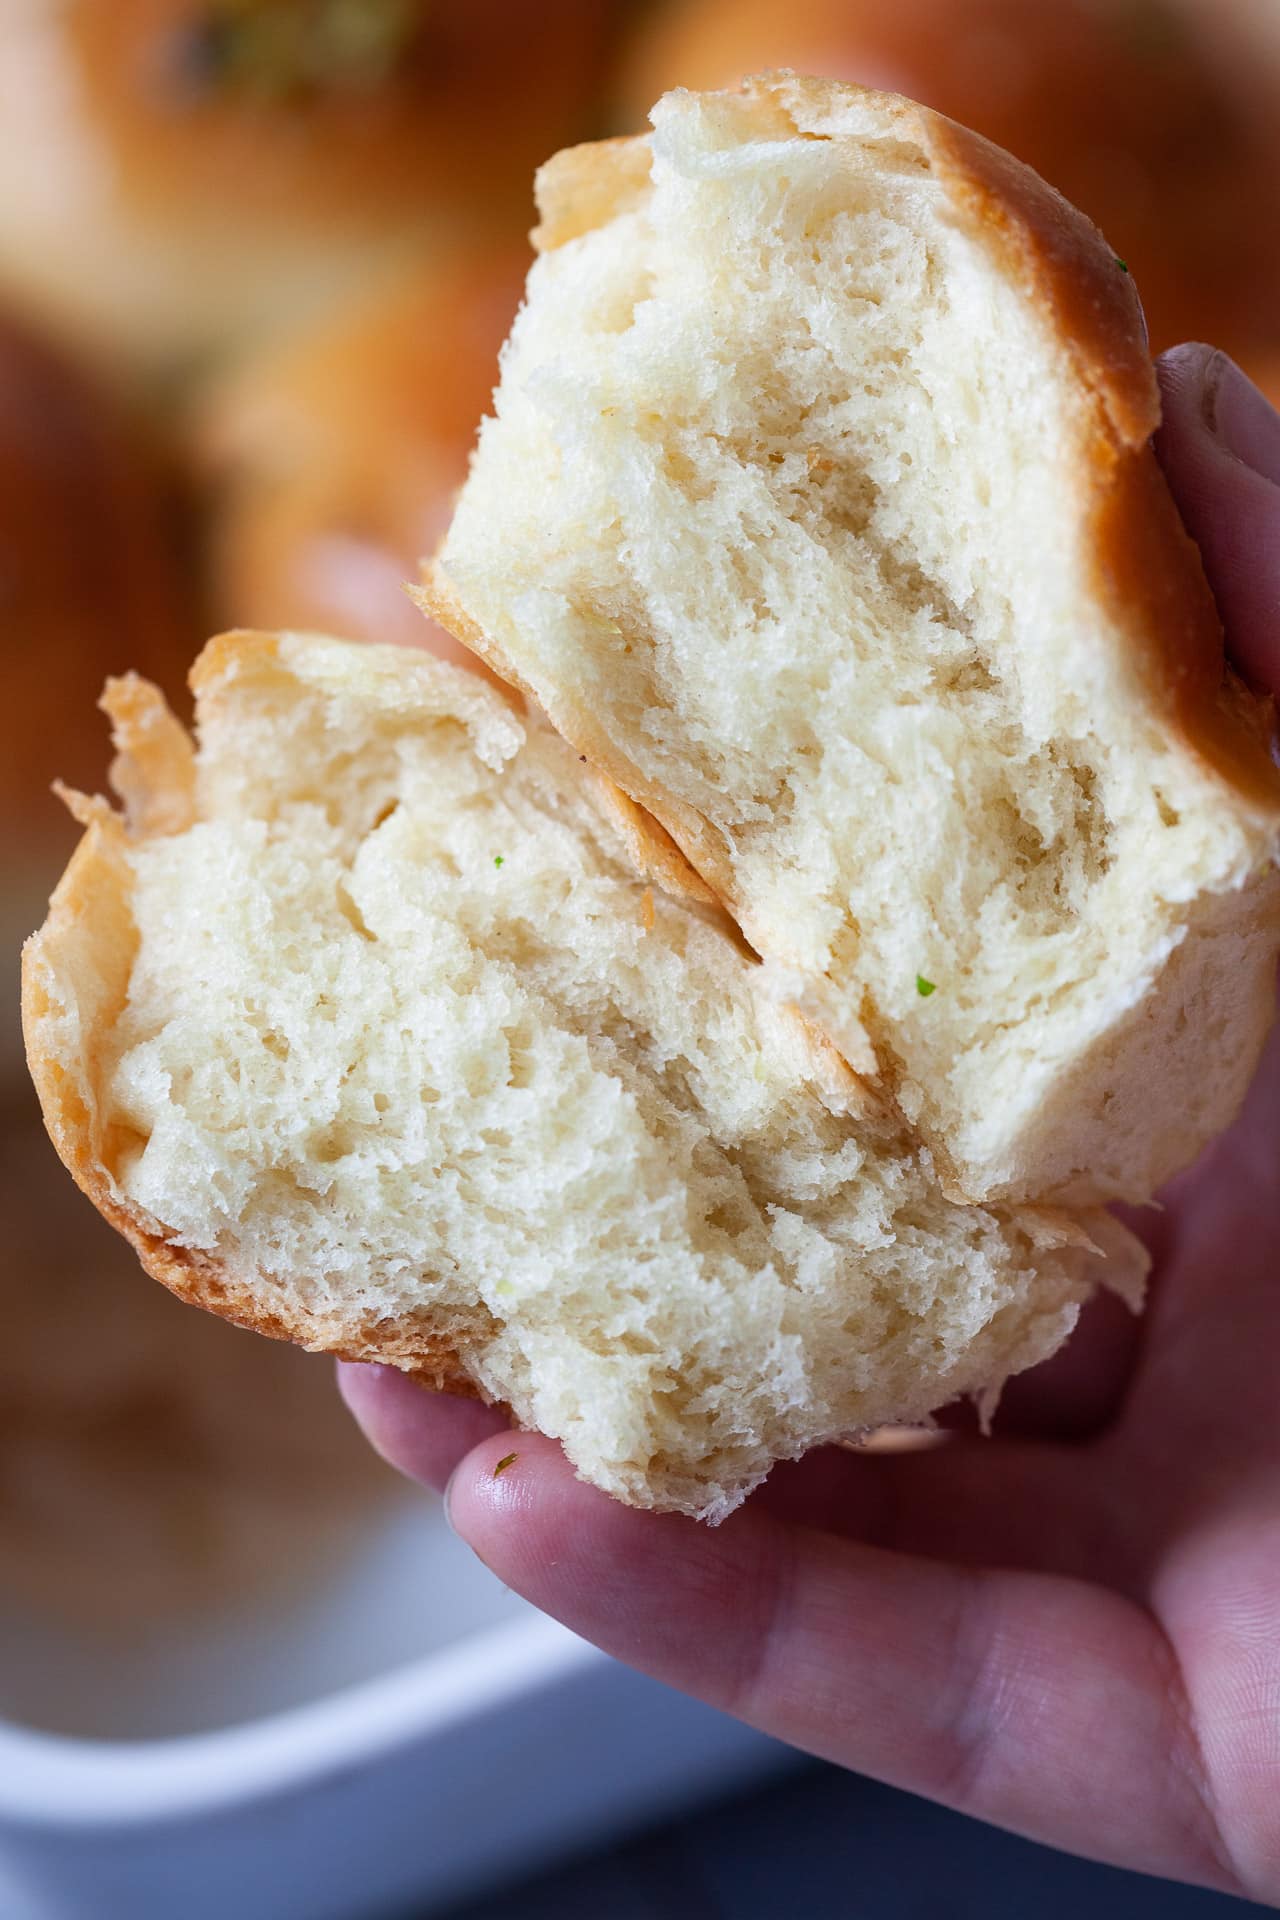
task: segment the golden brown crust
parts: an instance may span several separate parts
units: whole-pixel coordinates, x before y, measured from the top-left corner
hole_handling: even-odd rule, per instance
[[[1275,762],[1276,722],[1274,701],[1251,693],[1227,663],[1222,627],[1196,546],[1187,533],[1150,445],[1117,460],[1108,485],[1099,488],[1092,524],[1095,589],[1113,618],[1128,625],[1149,701],[1161,720],[1231,789],[1242,805],[1272,823],[1280,816],[1280,771]]]
[[[135,837],[181,832],[192,823],[195,803],[195,760],[191,738],[173,715],[160,691],[135,673],[108,680],[100,705],[112,722],[112,739],[117,752],[108,774],[112,787],[124,802],[128,831]]]
[[[245,665],[271,665],[279,659],[280,641],[279,635],[246,629],[233,629],[208,639],[188,674],[188,684],[196,699],[205,700]]]
[[[656,819],[639,806],[615,783],[596,771],[593,775],[593,791],[599,809],[612,823],[626,844],[628,852],[641,875],[654,880],[667,894],[717,908],[723,904],[690,864],[676,843]]]
[[[1111,618],[1128,630],[1149,700],[1163,721],[1250,806],[1273,815],[1280,811],[1280,776],[1271,753],[1276,733],[1272,703],[1250,694],[1226,664],[1224,635],[1196,547],[1186,533],[1149,441],[1160,422],[1160,402],[1136,288],[1096,227],[1028,168],[968,129],[920,109],[920,130],[955,202],[1005,269],[1046,312],[1078,378],[1099,406],[1095,433],[1087,434],[1081,454],[1084,481],[1093,494],[1094,587]]]
[[[635,135],[588,143],[560,151],[540,168],[535,179],[540,220],[530,237],[538,252],[551,251],[642,203],[648,192],[651,167],[651,151],[648,136]]]
[[[1095,225],[1020,161],[966,128],[922,108],[918,110],[920,132],[937,174],[944,180],[953,201],[1005,270],[1047,314],[1082,383],[1100,400],[1113,436],[1127,447],[1141,447],[1160,423],[1159,393],[1148,352],[1140,302],[1134,284]]]
[[[409,596],[426,618],[442,626],[471,653],[484,663],[501,682],[524,700],[536,705],[531,688],[522,680],[476,621],[467,614],[435,559],[421,562],[419,584],[406,586]]]

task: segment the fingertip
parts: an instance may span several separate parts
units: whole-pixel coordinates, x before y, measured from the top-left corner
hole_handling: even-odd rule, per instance
[[[1162,389],[1170,383],[1184,384],[1200,379],[1209,362],[1221,354],[1221,350],[1203,341],[1185,341],[1166,349],[1157,357],[1156,366]]]
[[[579,1484],[558,1443],[539,1434],[507,1431],[485,1438],[456,1463],[445,1490],[446,1511],[453,1529],[491,1566],[495,1559],[521,1558],[520,1529],[532,1518],[541,1514],[549,1524],[572,1491],[590,1492]]]
[[[1187,431],[1208,426],[1208,396],[1212,393],[1214,363],[1222,357],[1220,350],[1202,342],[1195,341],[1182,343],[1164,351],[1154,362],[1160,391],[1162,420],[1155,442],[1168,471],[1170,463],[1164,453],[1172,440],[1180,444]]]
[[[445,1497],[453,1529],[505,1585],[576,1632],[618,1656],[669,1675],[680,1673],[698,1633],[720,1619],[740,1584],[731,1528],[711,1531],[684,1517],[631,1508],[578,1478],[558,1443],[537,1434],[521,1434],[492,1439],[475,1448],[458,1466]]]
[[[1163,400],[1163,422],[1155,441],[1157,452],[1186,527],[1199,547],[1235,665],[1254,686],[1275,692],[1280,686],[1280,420],[1265,393],[1224,352],[1201,343],[1189,343],[1164,353],[1157,366]]]

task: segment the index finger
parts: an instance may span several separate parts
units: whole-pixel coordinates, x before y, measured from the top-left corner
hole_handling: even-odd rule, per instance
[[[577,1481],[556,1444],[534,1434],[483,1442],[460,1466],[449,1488],[452,1525],[503,1582],[578,1633],[631,1664],[808,1751],[1050,1844],[1133,1867],[1236,1890],[1196,1784],[1202,1770],[1182,1708],[1178,1664],[1159,1624],[1136,1603],[1082,1581],[1034,1573],[957,1567],[795,1525],[751,1502],[715,1530],[677,1516],[636,1512]]]
[[[1226,631],[1229,652],[1243,676],[1259,689],[1280,694],[1280,418],[1259,389],[1223,352],[1195,343],[1170,350],[1157,363],[1165,417],[1156,441],[1157,452],[1186,527],[1199,547]]]

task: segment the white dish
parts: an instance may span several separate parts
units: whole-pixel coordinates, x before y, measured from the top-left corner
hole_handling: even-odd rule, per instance
[[[0,1914],[7,1920],[363,1920],[384,1912],[422,1911],[723,1787],[787,1765],[786,1750],[610,1661],[506,1592],[450,1535],[438,1505],[408,1493],[389,1502],[379,1532],[329,1580],[288,1605],[213,1621],[197,1631],[96,1640],[11,1606],[0,1619],[0,1687],[10,1720],[0,1723]],[[45,1728],[93,1728],[95,1739]]]
[[[511,1596],[449,1532],[439,1502],[402,1482],[371,1455],[339,1404],[328,1363],[244,1334],[169,1299],[73,1189],[41,1134],[29,1090],[0,1076],[0,1194],[7,1222],[0,1258],[5,1341],[0,1351],[0,1920],[359,1920],[425,1910],[715,1789],[786,1764],[786,1750],[619,1667]]]

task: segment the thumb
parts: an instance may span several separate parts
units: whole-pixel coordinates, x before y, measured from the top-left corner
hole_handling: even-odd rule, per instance
[[[1165,353],[1157,364],[1164,405],[1164,421],[1156,440],[1157,452],[1189,533],[1198,544],[1226,631],[1228,649],[1237,668],[1258,689],[1280,694],[1280,417],[1257,387],[1226,354],[1203,345],[1184,345]]]

